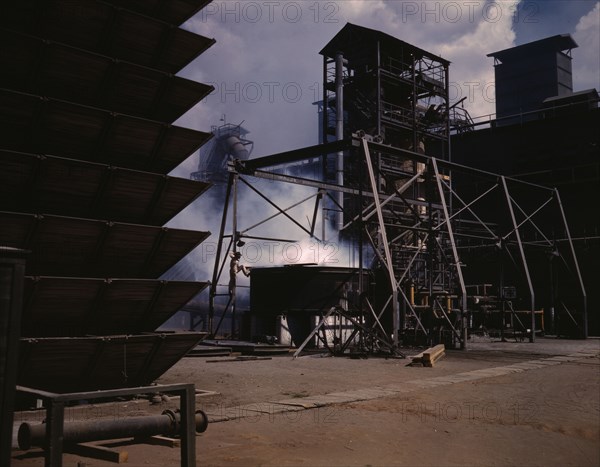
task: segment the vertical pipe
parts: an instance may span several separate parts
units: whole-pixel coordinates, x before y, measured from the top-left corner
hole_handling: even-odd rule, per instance
[[[344,140],[344,95],[343,74],[344,58],[341,52],[336,53],[335,62],[336,66],[335,71],[336,101],[336,140]],[[337,152],[336,165],[336,185],[343,186],[344,181],[344,151]],[[337,219],[337,227],[340,233],[344,224],[344,215],[343,211],[344,201],[344,195],[342,191],[337,191],[337,200],[340,210]]]
[[[327,71],[328,59],[325,55],[323,58],[323,82],[322,97],[323,101],[322,106],[321,138],[320,144],[324,144],[328,142],[328,113],[329,107],[327,86],[328,84],[328,78]],[[327,155],[323,155],[323,180],[326,180],[326,167]]]
[[[452,153],[450,131],[450,113],[449,90],[449,66],[445,64],[444,68],[445,82],[445,92],[444,99],[446,104],[445,108],[446,134],[447,154],[445,154],[447,160],[452,162]],[[452,178],[451,176],[450,181],[452,187]]]
[[[328,119],[329,107],[327,85],[328,87],[328,77],[327,73],[328,59],[324,54],[323,59],[323,84],[322,95],[323,101],[322,108],[321,143],[324,144],[328,142]],[[327,206],[328,202],[324,202],[322,205],[322,223],[321,225],[322,229],[321,238],[326,242]],[[330,156],[327,154],[322,154],[322,180],[327,181],[327,163]]]
[[[559,207],[564,225],[570,248],[582,295],[583,305],[583,338],[588,338],[588,325],[587,296],[579,265],[573,243],[566,217],[558,190],[556,188],[554,191]]]
[[[417,78],[417,69],[416,71],[417,60],[413,54],[411,54],[412,64],[412,101],[412,124],[413,138],[412,145],[414,152],[418,146],[418,140],[417,117],[417,100],[418,96],[416,80]]]
[[[377,41],[376,59],[377,71],[376,69],[377,77],[377,93],[376,97],[377,113],[377,135],[383,137],[382,123],[381,119],[382,115],[382,98],[381,75],[381,52],[380,41]]]
[[[531,300],[530,304],[531,308],[531,330],[530,341],[531,343],[535,342],[535,294],[526,258],[522,242],[511,199],[505,177],[503,175],[501,178],[508,207],[517,241],[519,248],[524,270],[529,288]]]
[[[504,285],[504,246],[502,242],[499,251],[499,276],[498,297],[501,302],[501,329],[500,336],[502,342],[505,342],[505,330],[506,326],[505,317],[505,308]]]
[[[427,208],[428,221],[427,252],[427,270],[425,274],[428,288],[427,304],[433,306],[434,301],[433,294],[434,272],[434,252],[436,248],[435,235],[433,229],[433,204],[434,189],[433,184],[434,170],[432,166],[428,167],[428,174],[426,178],[426,187],[428,207]]]

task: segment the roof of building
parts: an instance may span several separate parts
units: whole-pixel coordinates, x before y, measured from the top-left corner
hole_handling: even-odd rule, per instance
[[[573,103],[578,103],[590,101],[597,102],[599,97],[598,92],[595,88],[584,90],[573,92],[566,95],[560,96],[555,96],[544,99],[543,103],[546,105],[559,105]]]
[[[320,54],[332,58],[339,52],[342,52],[346,58],[351,58],[354,53],[364,55],[358,46],[369,42],[380,41],[383,46],[389,49],[408,52],[414,55],[418,59],[426,57],[440,62],[445,65],[449,65],[450,61],[444,59],[432,53],[396,38],[384,32],[349,23],[348,22],[320,52]]]
[[[549,51],[553,51],[557,52],[577,48],[578,45],[570,34],[561,34],[506,49],[488,54],[486,55],[489,57],[493,57],[502,61],[521,58],[542,50]]]

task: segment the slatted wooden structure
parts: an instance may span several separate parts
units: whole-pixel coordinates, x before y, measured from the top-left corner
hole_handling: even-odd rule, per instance
[[[150,384],[197,344],[202,335],[195,333],[156,333],[156,329],[205,287],[205,282],[160,281],[159,277],[209,236],[207,232],[162,227],[208,188],[209,184],[167,176],[169,172],[211,138],[209,133],[172,124],[213,90],[211,86],[174,75],[216,41],[180,28],[181,24],[211,2],[204,0],[17,0],[2,3],[0,12],[0,245],[32,250],[27,263],[18,384],[53,391],[80,391]]]

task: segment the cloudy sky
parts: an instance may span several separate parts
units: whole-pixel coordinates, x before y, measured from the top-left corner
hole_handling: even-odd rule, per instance
[[[488,1],[482,0],[446,1],[351,0],[325,1],[228,1],[216,0],[184,25],[186,29],[217,39],[216,44],[181,72],[181,76],[215,85],[216,91],[178,121],[180,125],[205,130],[225,116],[228,123],[244,122],[255,142],[254,157],[318,143],[318,132],[315,102],[321,96],[322,60],[318,52],[348,22],[380,30],[450,60],[451,97],[456,100],[467,95],[466,107],[474,117],[494,113],[493,62],[486,54],[556,34],[571,33],[580,47],[573,51],[574,89],[600,88],[600,2],[587,0]],[[186,178],[195,168],[197,159],[192,158],[173,173]]]
[[[316,1],[230,1],[216,0],[182,27],[217,40],[216,44],[182,71],[180,75],[194,80],[212,84],[217,90],[175,123],[207,132],[224,117],[229,124],[243,122],[255,144],[253,158],[318,143],[317,109],[313,103],[321,98],[322,74],[322,58],[318,53],[348,22],[382,31],[450,60],[451,97],[454,101],[467,96],[466,106],[473,117],[494,113],[493,62],[486,54],[553,35],[571,33],[580,47],[573,51],[574,90],[600,88],[600,9],[598,1],[580,0],[504,0],[495,2],[487,0],[436,1],[362,0]],[[206,194],[175,218],[169,225],[185,228],[211,230],[214,235],[190,256],[200,280],[210,277],[222,206]],[[302,237],[301,232],[290,223],[277,218],[272,233],[279,237],[297,238],[303,248],[302,262],[327,259],[332,258],[331,251]],[[268,190],[284,207],[312,192],[301,187],[286,185],[280,193],[275,185]],[[274,212],[245,195],[241,216],[268,216]],[[197,169],[198,155],[193,155],[171,174],[187,178]],[[283,245],[279,245],[279,258],[271,259],[271,245],[261,260],[251,264],[290,262]],[[340,263],[352,265],[350,250],[336,244],[334,259]],[[299,207],[291,214],[302,221],[313,213],[310,202]],[[245,261],[250,261],[250,252],[245,252]]]

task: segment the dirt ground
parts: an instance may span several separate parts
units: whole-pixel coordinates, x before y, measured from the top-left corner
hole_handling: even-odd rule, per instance
[[[450,351],[434,368],[406,367],[407,360],[303,357],[295,360],[288,356],[256,361],[226,362],[214,357],[186,357],[162,377],[158,383],[194,382],[197,388],[219,393],[197,398],[197,405],[209,413],[212,420],[207,431],[196,438],[198,466],[577,466],[600,466],[600,340],[575,341],[540,339],[535,343],[497,343],[487,340],[471,345],[469,351]],[[129,444],[118,448],[128,452],[128,466],[179,466],[179,448]],[[43,460],[40,450],[27,453],[14,451],[13,466],[42,466]],[[116,410],[152,413],[178,405],[171,401],[151,406],[144,401]],[[64,466],[106,466],[115,464],[65,454]],[[278,411],[282,406],[276,402],[307,404],[325,400],[306,410]],[[338,403],[328,395],[333,393],[350,401],[357,393],[367,399]],[[374,388],[383,393],[378,395],[363,390]]]

